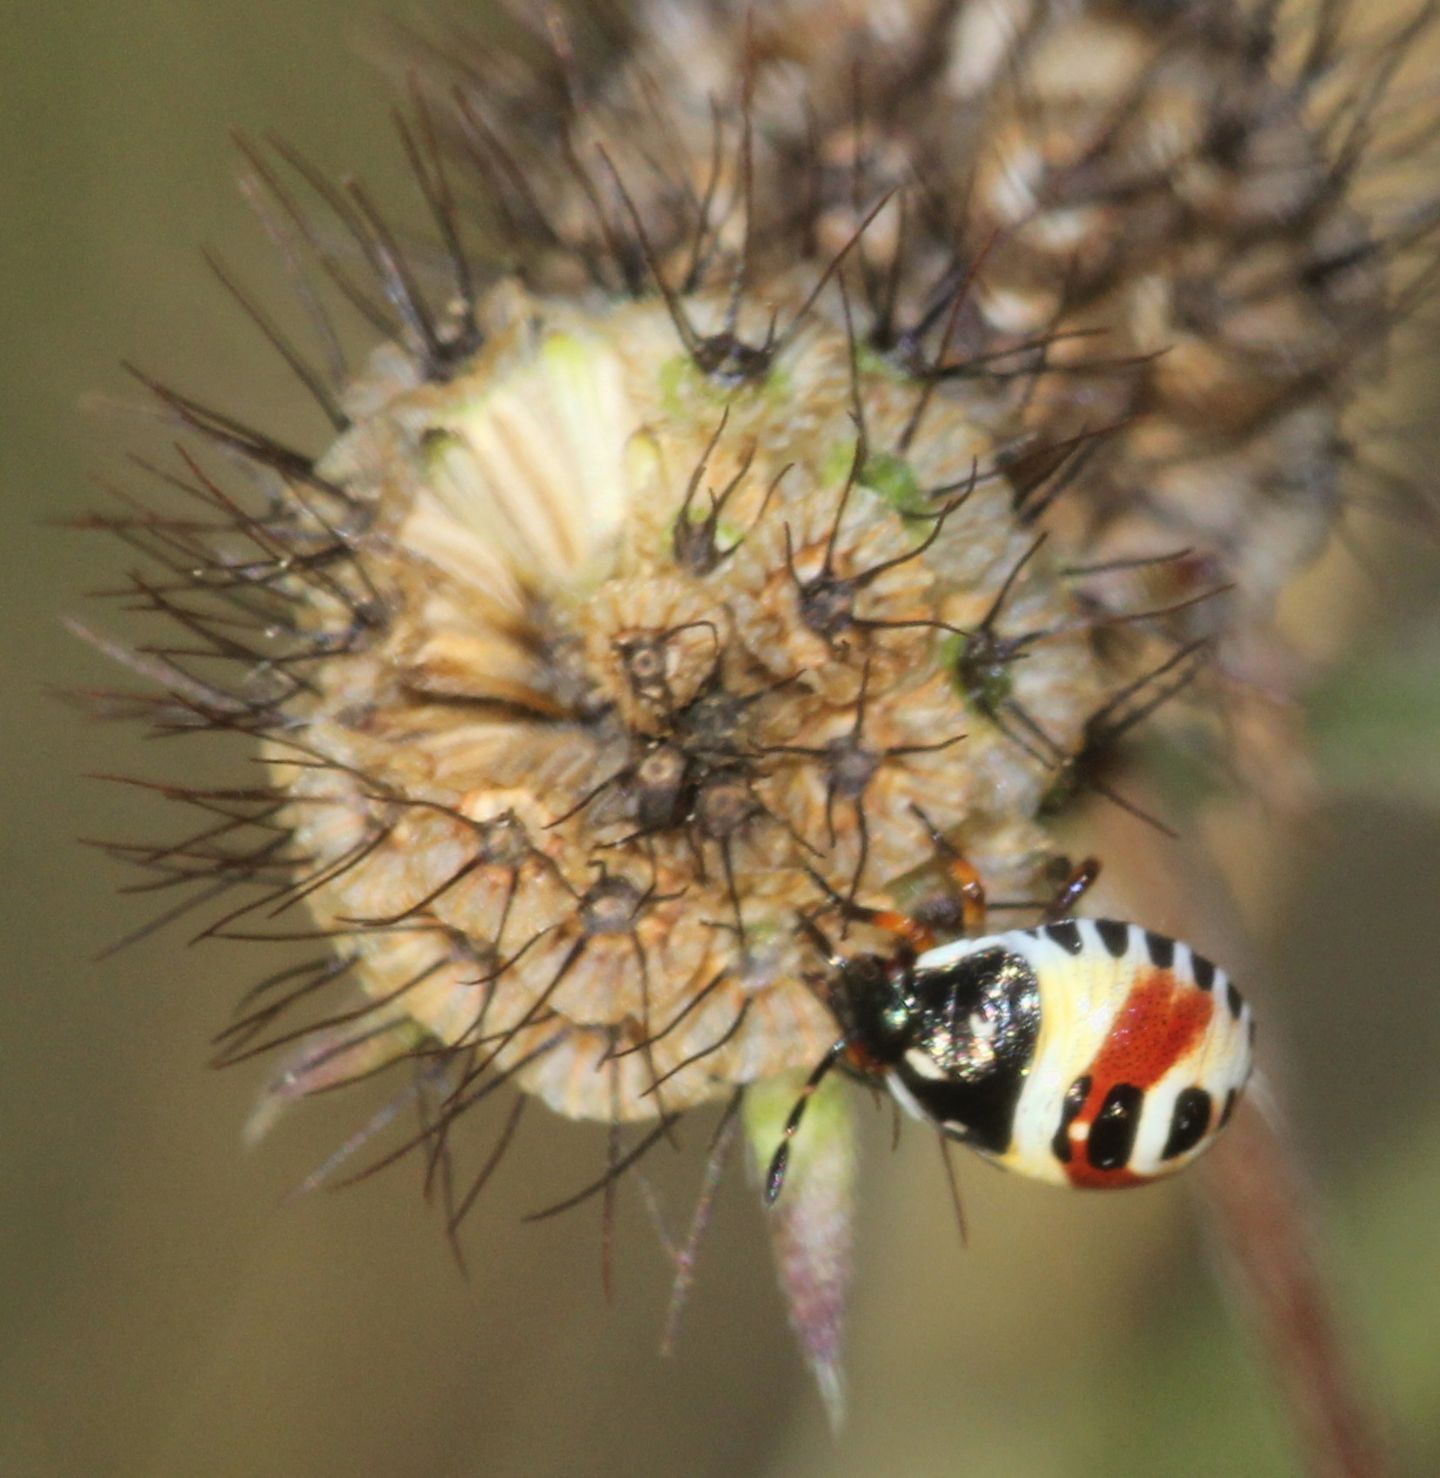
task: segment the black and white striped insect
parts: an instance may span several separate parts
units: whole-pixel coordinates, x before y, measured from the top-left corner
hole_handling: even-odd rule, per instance
[[[840,1036],[809,1079],[789,1117],[766,1177],[765,1200],[773,1204],[783,1184],[790,1146],[811,1092],[836,1064],[885,1086],[908,1112],[1008,1169],[1051,1183],[1097,1188],[1134,1186],[1173,1173],[1209,1146],[1228,1120],[1250,1074],[1254,1028],[1250,1009],[1224,971],[1183,943],[1130,923],[1063,917],[1099,872],[1092,859],[1071,874],[1040,926],[937,943],[929,928],[903,914],[860,907],[830,895],[842,913],[895,935],[894,952],[841,955],[810,918],[801,922],[829,966],[820,986],[840,1027]],[[984,893],[973,867],[951,851],[947,865],[964,898],[967,929],[984,919]]]

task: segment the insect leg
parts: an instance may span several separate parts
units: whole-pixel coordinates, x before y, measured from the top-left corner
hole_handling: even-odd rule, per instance
[[[853,902],[836,892],[820,874],[806,866],[807,873],[843,917],[851,921],[865,923],[881,929],[903,940],[918,954],[935,947],[937,940],[929,926],[901,912],[885,909],[873,909]]]
[[[842,1037],[834,1043],[812,1072],[800,1092],[783,1128],[779,1142],[766,1173],[763,1197],[766,1207],[773,1206],[782,1189],[788,1164],[791,1145],[803,1119],[804,1113],[810,1099],[825,1077],[841,1058],[847,1046],[847,1039]]]
[[[965,933],[972,935],[983,933],[986,919],[987,905],[985,889],[978,870],[940,830],[919,806],[912,803],[911,810],[925,827],[938,856],[943,860],[946,872],[959,894],[962,924]]]
[[[1042,923],[1056,922],[1066,917],[1072,912],[1075,905],[1096,881],[1101,871],[1101,862],[1093,856],[1084,859],[1076,866],[1072,868],[1057,889],[1044,911]]]

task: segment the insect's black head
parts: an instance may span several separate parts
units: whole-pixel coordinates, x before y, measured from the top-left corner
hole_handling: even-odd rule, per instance
[[[809,978],[827,1001],[852,1052],[852,1065],[866,1064],[881,1070],[890,1066],[904,1049],[910,1033],[910,1015],[902,984],[909,970],[908,958],[866,953],[843,957],[807,916],[801,915],[801,926],[831,966],[826,974]]]

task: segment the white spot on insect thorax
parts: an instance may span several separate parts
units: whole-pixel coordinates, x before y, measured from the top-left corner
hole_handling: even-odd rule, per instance
[[[943,1081],[947,1075],[942,1066],[926,1051],[919,1049],[912,1049],[905,1054],[905,1061],[917,1076],[933,1081]]]

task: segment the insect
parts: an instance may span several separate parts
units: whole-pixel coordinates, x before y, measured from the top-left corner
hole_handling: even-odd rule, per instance
[[[809,916],[800,924],[827,961],[829,974],[819,983],[842,1032],[797,1097],[767,1172],[763,1197],[773,1205],[783,1185],[791,1144],[811,1094],[835,1065],[887,1086],[902,1108],[1005,1168],[1051,1183],[1094,1188],[1131,1187],[1173,1173],[1205,1149],[1227,1122],[1250,1074],[1254,1031],[1250,1008],[1224,971],[1180,941],[1127,922],[1069,918],[1070,909],[1099,873],[1099,862],[1089,858],[1068,876],[1036,927],[984,935],[985,900],[976,869],[935,834],[960,895],[965,936],[940,944],[929,926],[904,914],[854,905],[815,878],[844,916],[884,929],[897,939],[893,953],[842,955]]]

